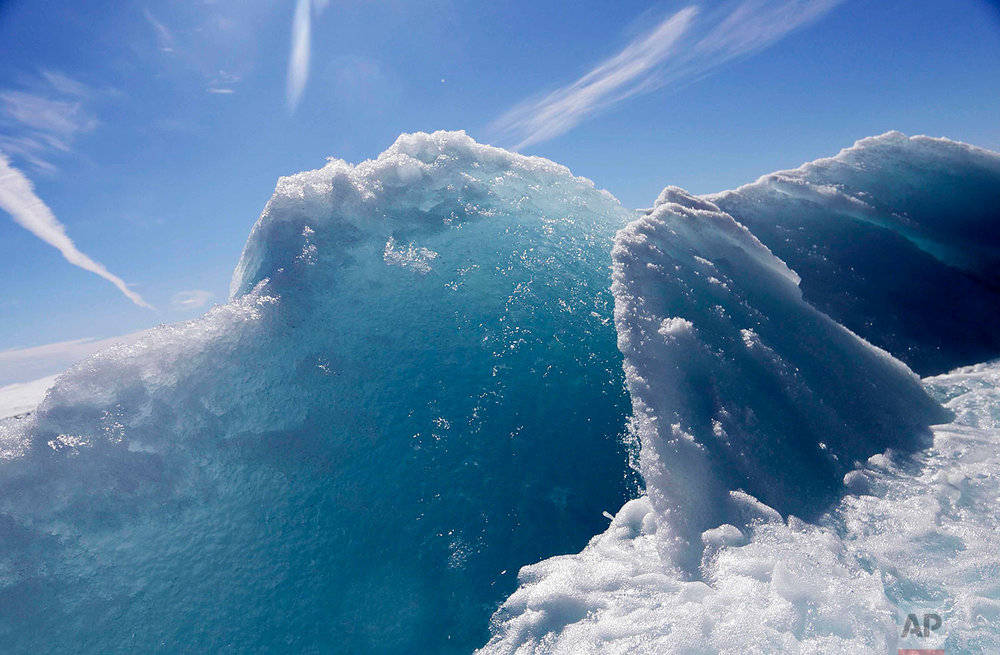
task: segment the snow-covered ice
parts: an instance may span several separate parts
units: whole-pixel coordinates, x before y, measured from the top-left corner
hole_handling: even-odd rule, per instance
[[[899,647],[943,647],[947,653],[992,653],[1000,649],[1000,448],[1000,362],[982,363],[918,382],[897,356],[929,370],[971,358],[998,355],[995,326],[1000,155],[954,142],[891,133],[862,141],[835,157],[769,176],[735,191],[697,198],[668,186],[651,210],[619,233],[614,250],[616,319],[632,403],[646,494],[628,502],[583,551],[523,567],[519,587],[493,618],[493,635],[481,655],[656,653],[895,653]],[[931,608],[943,621],[935,642],[903,636],[904,617],[915,608]],[[891,351],[879,350],[817,310],[816,305]]]
[[[58,374],[26,382],[16,383],[0,386],[0,419],[27,414],[34,410],[43,399],[46,393],[53,386]]]
[[[233,276],[230,301],[195,320],[159,328],[86,359],[58,377],[37,409],[25,417],[0,419],[0,651],[16,653],[201,652],[340,653],[656,653],[895,652],[902,612],[923,605],[940,613],[948,653],[988,653],[1000,650],[1000,364],[984,361],[1000,355],[996,202],[1000,155],[953,142],[892,133],[860,142],[837,156],[763,178],[736,191],[698,198],[669,186],[649,213],[639,215],[558,164],[478,144],[463,133],[405,134],[377,159],[353,165],[334,159],[320,169],[282,178],[251,233]]]
[[[925,381],[933,394],[955,413],[955,422],[935,427],[932,447],[909,456],[874,456],[851,478],[855,491],[812,523],[756,506],[749,527],[721,526],[703,533],[704,548],[698,580],[680,578],[662,554],[661,519],[646,496],[629,502],[620,510],[607,529],[578,554],[554,558],[521,569],[522,587],[508,599],[495,618],[494,637],[482,651],[483,655],[585,654],[840,653],[896,653],[901,634],[900,608],[929,607],[941,612],[945,653],[987,654],[1000,651],[1000,561],[997,556],[1000,539],[1000,364],[979,365]]]
[[[916,376],[893,356],[870,345],[802,300],[797,277],[744,227],[706,200],[692,197],[677,189],[668,189],[654,211],[619,232],[613,253],[616,326],[634,411],[634,430],[641,445],[640,467],[653,507],[662,519],[661,542],[677,566],[690,570],[698,567],[701,532],[724,523],[736,523],[747,511],[742,496],[734,502],[729,493],[740,489],[781,512],[811,518],[842,491],[842,478],[857,462],[890,448],[913,450],[922,446],[930,424],[946,419],[946,413],[926,395]]]
[[[352,166],[340,161],[282,180],[252,232],[234,278],[232,300],[200,319],[154,330],[134,344],[103,352],[64,373],[32,418],[0,427],[0,642],[17,652],[73,651],[80,642],[91,652],[178,650],[193,652],[468,652],[487,639],[489,616],[516,584],[516,571],[524,563],[580,549],[605,523],[600,511],[619,507],[635,490],[622,438],[628,406],[613,321],[610,275],[612,236],[632,216],[611,197],[557,164],[477,144],[462,133],[405,135],[377,159]]]

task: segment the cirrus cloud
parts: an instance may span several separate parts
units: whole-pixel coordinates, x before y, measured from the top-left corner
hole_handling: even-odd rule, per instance
[[[668,86],[684,83],[705,74],[731,60],[763,49],[790,33],[818,19],[844,0],[732,0],[715,6],[690,5],[672,14],[625,46],[621,52],[601,63],[574,82],[539,98],[523,101],[499,117],[490,127],[500,142],[512,143],[517,150],[564,134],[584,121],[633,97]]]
[[[175,308],[182,309],[196,309],[205,306],[214,296],[214,292],[203,290],[187,290],[176,293],[173,297],[172,304]]]
[[[0,148],[8,154],[22,159],[33,168],[44,173],[54,173],[57,167],[50,162],[52,157],[70,152],[77,136],[95,131],[99,121],[88,106],[95,94],[90,87],[57,71],[41,70],[38,76],[24,89],[0,89]]]

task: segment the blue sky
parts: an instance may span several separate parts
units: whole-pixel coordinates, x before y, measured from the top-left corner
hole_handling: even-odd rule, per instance
[[[648,206],[668,182],[699,193],[733,187],[768,172],[834,153],[859,138],[893,129],[949,137],[1000,151],[1000,9],[984,0],[750,0],[575,2],[548,1],[207,0],[160,3],[0,0],[0,207],[0,304],[0,351],[108,337],[199,315],[213,302],[225,302],[229,279],[247,235],[279,176],[321,166],[328,155],[354,162],[377,155],[402,132],[465,128],[475,139],[554,159],[612,192],[627,206]]]

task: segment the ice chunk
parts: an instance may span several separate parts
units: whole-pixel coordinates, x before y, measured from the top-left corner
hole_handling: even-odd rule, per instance
[[[812,525],[796,519],[759,522],[744,539],[734,526],[722,525],[706,532],[708,548],[700,565],[703,581],[685,581],[662,554],[659,532],[647,528],[660,522],[648,497],[628,502],[608,527],[579,554],[555,558],[522,569],[521,586],[494,616],[493,636],[480,655],[576,654],[673,655],[732,653],[896,653],[908,608],[933,607],[942,618],[940,634],[945,652],[960,655],[1000,652],[1000,620],[997,519],[1000,514],[1000,455],[995,447],[1000,434],[1000,364],[974,366],[927,381],[936,397],[956,413],[956,423],[935,427],[933,447],[909,457],[880,458],[881,466],[866,466],[862,473],[870,482],[867,496],[849,495]]]
[[[406,134],[376,160],[353,166],[340,162],[281,180],[247,243],[234,279],[232,302],[195,321],[157,329],[135,344],[104,353],[65,373],[32,419],[0,426],[0,448],[15,457],[0,464],[0,642],[5,652],[151,652],[162,650],[194,652],[466,653],[485,640],[490,613],[515,587],[514,573],[523,564],[578,549],[606,525],[601,509],[619,507],[631,495],[628,457],[620,438],[628,411],[609,288],[613,235],[631,216],[614,199],[556,164],[479,145],[462,133]]]
[[[37,380],[0,386],[0,419],[15,416],[22,416],[31,412],[43,399],[47,391],[54,383],[58,375],[51,375]]]
[[[873,454],[889,448],[912,450],[923,444],[930,424],[944,420],[948,414],[926,395],[917,377],[897,360],[843,328],[802,300],[797,276],[746,229],[718,207],[673,188],[651,213],[619,232],[613,253],[616,326],[635,414],[635,428],[641,447],[640,466],[659,525],[659,543],[667,559],[692,575],[701,559],[703,532],[724,523],[746,523],[746,510],[730,499],[730,492],[742,490],[782,513],[814,518],[842,493],[844,475]]]
[[[805,299],[871,342],[881,346],[925,376],[1000,356],[1000,154],[953,141],[892,133],[864,139],[834,157],[807,163],[798,169],[773,173],[739,189],[705,197],[742,223],[803,278],[801,285]],[[658,202],[669,200],[669,186]]]
[[[580,554],[548,560],[522,569],[520,589],[498,610],[484,655],[560,653],[895,652],[907,607],[934,605],[942,616],[947,653],[982,653],[1000,650],[996,518],[1000,510],[1000,459],[994,446],[1000,436],[1000,364],[981,364],[925,381],[927,389],[954,414],[954,423],[934,427],[933,447],[913,450],[922,429],[943,416],[902,365],[804,303],[794,274],[771,249],[801,274],[806,297],[848,322],[872,315],[863,332],[925,368],[997,351],[974,325],[983,315],[983,331],[993,327],[995,260],[996,155],[956,143],[891,134],[863,141],[838,156],[723,194],[695,199],[677,187],[666,188],[649,214],[620,233],[614,254],[616,314],[649,496],[630,502]],[[813,511],[836,496],[839,474],[848,493],[819,516]],[[779,514],[797,503],[813,521]],[[760,232],[761,244],[732,217]],[[961,342],[961,329],[972,329],[969,347]]]

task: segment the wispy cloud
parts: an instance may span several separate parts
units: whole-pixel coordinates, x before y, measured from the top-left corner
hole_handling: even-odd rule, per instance
[[[143,12],[146,20],[149,22],[156,34],[160,49],[165,52],[173,52],[175,40],[172,31],[162,22],[147,8]]]
[[[706,9],[703,5],[691,5],[672,14],[631,42],[618,54],[603,62],[579,79],[540,98],[530,99],[518,104],[495,121],[491,127],[499,142],[513,143],[515,148],[521,148],[553,138],[569,131],[585,120],[632,97],[668,86],[683,83],[706,73],[730,60],[761,50],[791,32],[819,18],[843,0],[732,0]]]
[[[292,39],[287,78],[287,84],[286,97],[289,110],[294,112],[300,101],[308,79],[311,42],[311,0],[297,0],[292,27]]]
[[[48,70],[42,70],[41,75],[49,84],[52,88],[58,92],[68,96],[73,96],[81,98],[91,95],[91,89],[84,84],[67,76],[61,72]]]
[[[0,109],[8,117],[26,127],[55,136],[60,139],[70,139],[79,132],[90,131],[96,126],[96,120],[84,111],[79,101],[56,100],[26,92],[5,90],[0,92]]]
[[[172,304],[175,308],[182,309],[196,309],[205,306],[214,296],[214,292],[203,290],[189,290],[176,293],[172,300]]]
[[[77,362],[101,350],[117,344],[128,345],[138,340],[146,331],[141,331],[105,339],[85,338],[30,347],[0,351],[0,385],[25,382],[60,372]]]
[[[53,155],[69,152],[76,138],[81,134],[92,132],[98,125],[97,119],[87,107],[87,102],[93,94],[89,87],[59,72],[42,70],[35,82],[28,89],[0,89],[0,148],[8,153],[22,158],[33,167],[44,172],[52,172],[56,167],[49,161]]]
[[[224,70],[219,70],[217,74],[212,77],[209,82],[208,92],[214,94],[230,95],[235,93],[234,86],[241,81],[241,76]]]
[[[318,14],[329,4],[329,0],[297,0],[292,25],[292,35],[287,80],[286,98],[289,111],[294,112],[300,101],[308,81],[311,45],[311,15],[314,8]]]
[[[50,245],[58,249],[66,260],[79,267],[100,276],[113,284],[130,300],[137,305],[153,309],[141,296],[128,288],[124,281],[111,273],[103,266],[78,250],[66,233],[65,226],[59,222],[51,210],[36,194],[32,183],[23,173],[12,165],[6,155],[0,151],[0,208],[9,213],[16,222]]]
[[[230,95],[236,93],[236,86],[244,76],[230,68],[244,69],[247,65],[245,58],[249,43],[248,38],[239,36],[249,31],[247,23],[252,23],[251,17],[245,14],[238,20],[227,17],[228,11],[247,8],[261,3],[235,3],[223,8],[222,3],[204,2],[185,7],[196,11],[177,11],[177,6],[161,5],[156,9],[163,14],[156,15],[148,8],[143,9],[143,15],[151,30],[154,45],[161,55],[159,61],[181,79],[188,74],[201,81],[209,94]],[[226,68],[217,67],[224,61]]]

